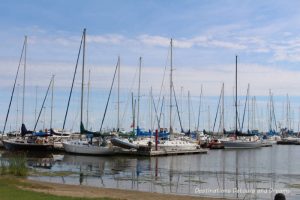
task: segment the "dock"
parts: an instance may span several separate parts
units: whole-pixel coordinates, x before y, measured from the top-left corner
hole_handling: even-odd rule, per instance
[[[120,149],[117,153],[117,154],[122,155],[142,156],[150,156],[148,157],[157,156],[167,156],[178,155],[195,154],[205,154],[209,151],[206,149],[202,149],[184,150],[155,150],[145,151],[141,151],[134,149]]]
[[[300,141],[296,140],[283,140],[281,141],[277,141],[277,144],[280,145],[300,145]]]

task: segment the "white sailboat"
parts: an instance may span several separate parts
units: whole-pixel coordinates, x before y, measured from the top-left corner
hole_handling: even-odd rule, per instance
[[[227,149],[238,149],[253,148],[257,148],[261,147],[261,142],[257,140],[253,140],[252,138],[244,137],[238,138],[237,117],[238,119],[237,102],[237,55],[236,57],[236,69],[235,76],[236,80],[235,85],[236,83],[235,106],[235,137],[233,138],[224,138],[220,140],[224,145],[224,148]]]
[[[99,138],[99,140],[95,142],[92,141],[93,136],[101,136],[101,132],[91,132],[84,129],[83,122],[83,100],[84,72],[85,52],[86,30],[87,29],[84,29],[82,38],[79,51],[80,54],[81,46],[83,44],[83,54],[82,60],[83,58],[82,67],[82,74],[81,95],[81,110],[80,129],[80,133],[82,134],[86,134],[93,135],[91,139],[87,138],[84,140],[81,138],[77,140],[64,141],[63,146],[66,152],[71,153],[79,154],[94,155],[103,155],[114,154],[116,148],[111,145],[111,143],[107,142],[104,138],[104,137]]]

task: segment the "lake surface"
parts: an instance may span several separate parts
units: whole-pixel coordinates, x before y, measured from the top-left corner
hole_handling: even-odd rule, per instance
[[[52,155],[30,154],[27,155],[27,162],[30,167],[41,173],[39,176],[28,176],[29,179],[61,183],[111,188],[128,189],[144,191],[185,195],[221,197],[245,199],[264,199],[273,200],[274,195],[278,192],[285,193],[288,200],[293,200],[300,199],[300,146],[275,145],[272,147],[248,150],[211,150],[206,154],[199,154],[150,158],[145,157],[110,156],[103,157],[83,156],[64,154],[62,161],[54,161]],[[2,160],[6,160],[11,158],[12,154],[2,150],[0,152]]]

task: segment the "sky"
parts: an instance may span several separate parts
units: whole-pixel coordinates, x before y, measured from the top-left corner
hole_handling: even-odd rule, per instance
[[[3,127],[24,38],[27,34],[28,40],[25,105],[25,122],[30,130],[32,129],[52,74],[55,74],[54,99],[54,127],[61,128],[64,117],[73,74],[83,29],[87,28],[87,38],[85,68],[85,88],[87,90],[88,70],[91,70],[89,108],[87,109],[87,96],[85,92],[85,122],[89,118],[88,128],[95,130],[99,129],[118,57],[121,59],[120,78],[120,115],[122,128],[129,129],[132,120],[131,91],[137,100],[139,56],[142,58],[140,114],[141,127],[149,128],[154,117],[150,96],[150,87],[153,91],[153,97],[157,103],[160,96],[161,87],[166,100],[163,107],[165,119],[163,126],[167,128],[168,99],[170,64],[170,39],[173,38],[173,80],[185,129],[189,126],[187,95],[190,90],[192,107],[191,127],[197,126],[199,99],[202,84],[203,95],[200,111],[201,115],[200,128],[212,129],[223,82],[225,86],[225,118],[227,130],[233,127],[233,96],[235,72],[235,56],[238,55],[238,81],[239,109],[242,114],[248,84],[250,84],[250,96],[256,98],[255,106],[247,108],[251,114],[252,128],[268,129],[268,104],[269,91],[272,91],[277,121],[284,125],[288,120],[294,129],[298,130],[299,113],[300,57],[300,14],[298,10],[300,2],[295,0],[285,1],[274,0],[258,1],[221,0],[217,1],[203,0],[89,0],[82,1],[60,0],[26,0],[2,0],[0,6],[0,43],[0,127]],[[81,67],[76,76],[75,85],[67,120],[67,128],[77,130],[79,126],[79,116],[81,73]],[[15,129],[21,124],[22,83],[23,79],[21,69],[9,117],[7,131]],[[115,82],[104,127],[115,127],[117,122],[117,88]],[[51,102],[48,96],[38,127],[49,127]],[[174,120],[174,126],[178,127],[178,122]],[[288,98],[290,103],[290,109],[287,108]],[[172,110],[177,110],[174,104]]]

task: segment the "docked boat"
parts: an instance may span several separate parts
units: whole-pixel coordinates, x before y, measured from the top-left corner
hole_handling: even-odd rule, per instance
[[[2,141],[4,148],[11,151],[23,150],[34,151],[44,151],[53,150],[54,146],[48,140],[44,138],[40,138],[36,136],[30,136],[25,139],[21,138],[17,138],[5,140]]]
[[[199,149],[200,147],[198,144],[194,143],[193,143],[179,139],[175,139],[171,140],[162,140],[158,145],[158,149],[165,150],[192,150]]]
[[[224,143],[224,148],[227,149],[244,149],[253,148],[257,148],[261,147],[261,142],[256,141],[252,141],[246,140],[236,139],[238,140],[222,140],[223,145]]]
[[[277,144],[284,145],[300,145],[300,138],[294,137],[289,137],[285,138],[281,138],[283,139],[281,141],[277,141]]]
[[[53,141],[49,140],[48,133],[42,132],[38,132],[28,131],[25,126],[26,125],[22,124],[21,131],[21,137],[6,139],[2,141],[4,147],[8,150],[23,150],[36,151],[40,151],[53,150],[54,146]]]
[[[78,55],[78,61],[81,51],[81,46],[83,46],[82,61],[83,59],[82,66],[82,71],[81,76],[82,74],[81,89],[81,105],[80,130],[80,134],[86,136],[85,140],[84,141],[80,135],[80,139],[76,140],[64,141],[62,143],[63,146],[65,151],[69,153],[89,155],[105,155],[114,154],[115,152],[116,147],[115,147],[105,138],[109,135],[105,135],[100,132],[94,132],[86,130],[83,125],[83,118],[82,120],[83,112],[83,103],[84,73],[85,54],[86,34],[86,29],[84,29],[83,32]],[[76,64],[73,80],[74,82],[77,66]],[[73,87],[73,83],[72,85],[69,100],[70,101],[71,96]],[[94,137],[100,138],[95,142],[93,142],[93,138],[96,138]],[[116,70],[118,66],[119,65],[117,65]],[[119,64],[119,59],[118,62]],[[68,104],[69,106],[69,101]],[[67,110],[68,112],[68,107]]]
[[[239,133],[237,123],[238,125],[238,117],[237,98],[237,57],[236,55],[236,59],[235,78],[235,129],[233,135],[235,136],[231,138],[225,138],[221,140],[220,141],[224,144],[224,148],[227,149],[240,149],[257,148],[261,147],[261,141],[250,137],[245,137],[248,135]],[[238,138],[238,135],[242,135],[243,137]]]
[[[102,146],[98,145],[92,144],[85,140],[74,140],[70,141],[67,141],[63,142],[63,146],[66,152],[78,154],[93,155],[110,155],[115,153],[116,149],[116,148],[111,145]]]

